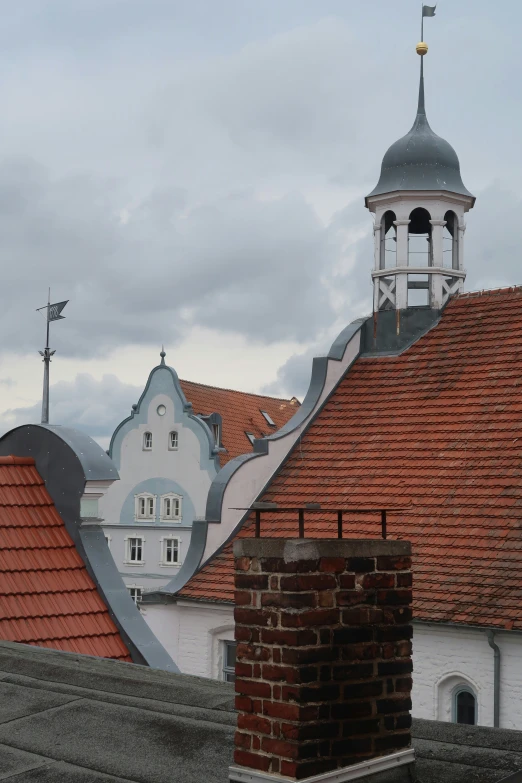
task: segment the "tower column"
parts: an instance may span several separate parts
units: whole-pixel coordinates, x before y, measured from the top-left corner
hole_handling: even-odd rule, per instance
[[[431,264],[435,267],[444,267],[443,242],[443,229],[446,224],[446,220],[429,220],[432,227],[431,242]],[[430,299],[429,303],[431,308],[440,309],[443,304],[443,275],[439,273],[430,275],[429,282],[429,295]]]
[[[429,220],[432,227],[432,235],[431,239],[432,247],[432,266],[441,267],[444,265],[443,250],[443,229],[447,221],[443,220]]]
[[[466,224],[463,222],[458,224],[458,266],[459,270],[464,270],[464,235],[466,228]]]
[[[397,267],[405,269],[408,265],[408,227],[410,223],[409,219],[405,220],[399,220],[393,221],[397,231]],[[407,307],[408,301],[408,279],[407,272],[396,273],[396,301],[395,303],[396,309],[403,309]]]
[[[373,226],[374,236],[374,268],[376,271],[380,269],[381,249],[381,221],[376,221]]]

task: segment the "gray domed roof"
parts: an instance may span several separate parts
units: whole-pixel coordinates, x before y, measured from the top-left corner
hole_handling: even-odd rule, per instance
[[[384,155],[379,182],[372,192],[366,197],[366,204],[369,197],[395,191],[408,190],[442,190],[460,194],[474,198],[464,185],[461,177],[459,161],[456,152],[450,144],[433,132],[427,120],[424,102],[424,83],[421,61],[421,75],[417,115],[410,131],[391,146]]]

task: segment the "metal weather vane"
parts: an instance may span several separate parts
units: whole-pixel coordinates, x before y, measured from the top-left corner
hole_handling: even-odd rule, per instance
[[[423,33],[423,23],[425,17],[435,17],[436,5],[434,6],[422,5],[421,26],[421,42],[425,41],[424,40]]]
[[[52,305],[50,301],[50,288],[48,294],[48,302],[46,306],[37,309],[37,311],[46,310],[46,346],[44,350],[39,352],[43,358],[44,366],[44,373],[41,424],[49,424],[49,366],[51,359],[56,350],[50,350],[49,345],[49,326],[51,321],[65,319],[61,314],[69,299]]]

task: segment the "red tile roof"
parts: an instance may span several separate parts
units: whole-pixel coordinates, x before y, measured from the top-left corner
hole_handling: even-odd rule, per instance
[[[131,661],[130,654],[123,642],[115,625],[55,507],[35,466],[34,458],[0,457],[0,639],[102,657]]]
[[[263,499],[294,506],[317,501],[324,508],[368,506],[383,507],[411,505],[410,510],[388,514],[389,537],[410,539],[414,554],[414,614],[417,620],[475,624],[522,630],[522,288],[462,295],[449,303],[439,324],[400,356],[358,359],[303,437],[301,443],[275,477]],[[210,600],[233,600],[233,570],[230,544],[189,581],[180,593],[183,597]],[[373,513],[345,519],[344,534],[349,537],[378,537],[379,517]],[[297,522],[294,516],[263,514],[262,533],[266,536],[296,536]],[[306,536],[335,537],[335,515],[313,513],[306,520]],[[252,535],[251,526],[244,526],[239,535]]]
[[[222,416],[222,443],[228,452],[220,454],[221,467],[232,458],[252,450],[251,442],[245,433],[249,432],[259,438],[277,431],[291,418],[299,407],[299,403],[296,398],[288,400],[209,386],[189,381],[180,380],[185,397],[192,403],[194,413],[208,415],[215,412]],[[276,425],[270,426],[261,411],[267,412]]]

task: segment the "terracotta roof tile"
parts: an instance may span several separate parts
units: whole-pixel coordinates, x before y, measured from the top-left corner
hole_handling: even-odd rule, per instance
[[[131,657],[120,636],[99,593],[73,543],[34,465],[34,460],[27,458],[0,457],[0,639],[20,642],[103,657],[109,657],[131,661]]]
[[[184,394],[193,406],[194,413],[208,415],[215,412],[222,416],[222,442],[227,451],[219,455],[221,467],[232,458],[252,450],[251,442],[245,433],[250,432],[256,437],[260,438],[278,430],[291,418],[299,407],[299,403],[295,397],[290,400],[213,387],[189,381],[180,380]],[[270,426],[261,411],[267,412],[276,426]]]
[[[412,540],[414,555],[414,613],[418,620],[464,623],[522,629],[522,289],[509,289],[458,297],[448,305],[439,324],[399,357],[359,358],[302,438],[298,452],[294,451],[273,480],[263,499],[289,506],[319,501],[322,508],[411,506],[405,511],[388,514],[389,537]],[[186,598],[233,601],[232,548],[228,545],[185,585],[178,595]],[[377,515],[348,515],[344,523],[345,537],[376,537],[380,533]],[[296,516],[263,514],[263,536],[297,536]],[[335,515],[321,512],[306,516],[306,536],[335,537]],[[252,535],[252,525],[245,525],[238,535]]]

